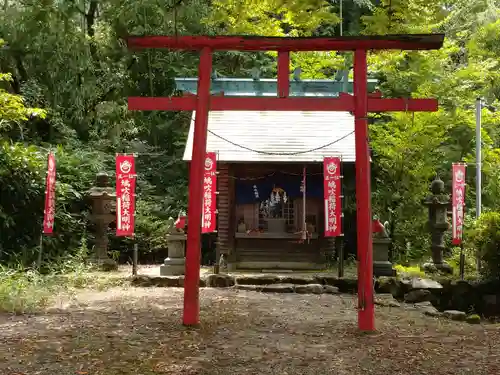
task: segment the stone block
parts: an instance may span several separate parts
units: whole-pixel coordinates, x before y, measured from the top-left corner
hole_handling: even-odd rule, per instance
[[[314,278],[315,282],[320,284],[334,286],[338,286],[338,282],[339,278],[337,276],[333,275],[315,275]]]
[[[265,275],[256,275],[242,276],[236,277],[236,283],[240,285],[267,285],[276,284],[280,282],[280,278],[278,276],[272,275],[267,275],[263,274]]]
[[[265,293],[293,293],[294,291],[294,286],[291,284],[276,284],[274,285],[266,285],[262,286],[261,291]]]
[[[340,294],[339,289],[337,287],[328,285],[324,285],[323,288],[325,294],[334,294],[332,295]]]
[[[379,306],[390,307],[400,307],[401,305],[400,303],[396,301],[392,295],[379,295],[375,297],[375,304]]]
[[[295,285],[294,289],[296,293],[303,294],[322,294],[324,291],[323,285],[317,284],[309,284],[307,285]]]
[[[301,285],[314,284],[316,281],[314,277],[310,276],[294,276],[290,275],[292,276],[283,276],[279,278],[279,282],[281,283],[288,284]]]
[[[416,289],[418,290],[413,290],[409,292],[404,295],[404,301],[408,303],[417,303],[421,302],[428,301],[431,299],[432,294],[429,290],[423,289]]]
[[[220,288],[231,287],[235,285],[235,281],[234,277],[231,276],[226,274],[212,274],[207,276],[206,275],[205,281],[207,286],[210,287],[216,287]]]
[[[243,285],[236,284],[235,287],[235,289],[249,291],[261,292],[263,287],[259,285],[247,285],[243,284]]]
[[[466,320],[466,313],[461,311],[455,310],[448,310],[443,312],[443,316],[452,320],[458,321],[462,321]]]

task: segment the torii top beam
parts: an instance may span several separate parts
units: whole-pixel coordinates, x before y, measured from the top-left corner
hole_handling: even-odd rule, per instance
[[[178,50],[200,50],[207,47],[213,50],[264,51],[339,51],[368,50],[429,50],[442,48],[445,34],[413,34],[411,35],[357,36],[347,36],[331,38],[319,37],[308,37],[298,38],[284,37],[240,36],[131,36],[127,38],[128,47],[132,49],[159,48],[164,48]]]

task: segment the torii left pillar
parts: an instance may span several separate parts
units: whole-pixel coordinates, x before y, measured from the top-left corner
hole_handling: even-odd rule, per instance
[[[193,141],[192,160],[190,165],[189,178],[188,207],[188,224],[192,229],[188,230],[187,237],[184,296],[184,305],[183,324],[189,326],[199,324],[199,289],[201,253],[200,248],[202,216],[202,205],[201,200],[203,187],[204,167],[204,163],[206,152],[210,91],[212,64],[212,51],[207,46],[201,50],[198,76],[197,99]]]

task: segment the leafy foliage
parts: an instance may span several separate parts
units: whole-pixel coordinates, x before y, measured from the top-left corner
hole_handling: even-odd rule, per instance
[[[440,111],[432,114],[393,114],[373,115],[370,132],[375,181],[373,199],[374,211],[383,221],[388,220],[397,258],[410,249],[409,257],[418,259],[427,254],[429,237],[424,225],[428,217],[420,201],[427,194],[430,181],[437,173],[447,183],[450,179],[450,166],[455,160],[475,164],[474,119],[474,100],[482,96],[489,105],[483,112],[483,201],[485,210],[498,211],[500,187],[500,111],[492,112],[493,107],[500,108],[500,2],[496,0],[478,0],[472,3],[464,0],[392,0],[343,2],[342,20],[338,1],[311,0],[167,1],[92,0],[80,1],[4,2],[0,20],[1,51],[0,60],[0,194],[0,261],[20,260],[28,266],[35,259],[40,235],[47,150],[56,150],[58,176],[56,234],[44,242],[46,261],[75,251],[88,235],[87,205],[84,198],[99,170],[113,174],[115,152],[136,152],[139,175],[136,240],[143,252],[157,252],[164,248],[165,220],[186,208],[187,167],[181,160],[190,116],[184,113],[131,112],[127,110],[126,97],[132,95],[171,95],[174,91],[174,77],[196,77],[198,57],[192,53],[153,50],[141,52],[128,52],[122,37],[132,34],[262,34],[276,36],[335,36],[344,35],[441,32],[446,34],[445,46],[439,51],[406,51],[371,53],[369,57],[369,74],[379,80],[379,88],[386,97],[437,97],[440,102]],[[249,77],[251,69],[258,66],[264,77],[275,77],[276,71],[275,54],[219,52],[214,55],[214,67],[220,76]],[[301,67],[303,78],[335,78],[339,69],[351,68],[352,56],[348,52],[292,53],[291,69]],[[472,208],[475,197],[474,168],[471,164],[468,170],[467,206]],[[111,238],[112,249],[122,251],[124,261],[132,244],[127,240]]]
[[[496,212],[489,212],[482,215],[477,221],[474,227],[470,230],[469,237],[470,244],[479,250],[479,254],[482,262],[481,272],[484,277],[489,278],[499,279],[500,277],[500,213]]]

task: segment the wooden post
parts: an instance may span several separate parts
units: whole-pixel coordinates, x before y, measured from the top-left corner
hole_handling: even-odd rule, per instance
[[[196,112],[192,155],[192,159],[190,167],[188,201],[188,219],[189,227],[187,235],[186,263],[185,270],[184,297],[183,324],[190,326],[199,324],[199,288],[201,248],[200,250],[203,189],[204,164],[206,152],[208,121],[210,89],[212,65],[212,52],[210,48],[206,47],[201,50],[199,67]]]
[[[138,244],[136,243],[134,244],[133,253],[133,257],[132,270],[132,274],[134,277],[137,276],[138,266]]]
[[[43,252],[43,230],[41,234],[40,233],[39,246],[39,250],[37,260],[37,267],[38,271],[40,271],[42,262]]]
[[[289,73],[290,55],[288,51],[278,51],[278,62],[277,77],[278,97],[285,98],[289,96]]]
[[[367,50],[355,50],[354,68],[355,120],[356,180],[357,224],[358,283],[358,328],[363,331],[375,331],[373,283],[373,264],[371,220],[371,197],[370,164],[368,129],[367,63]]]

